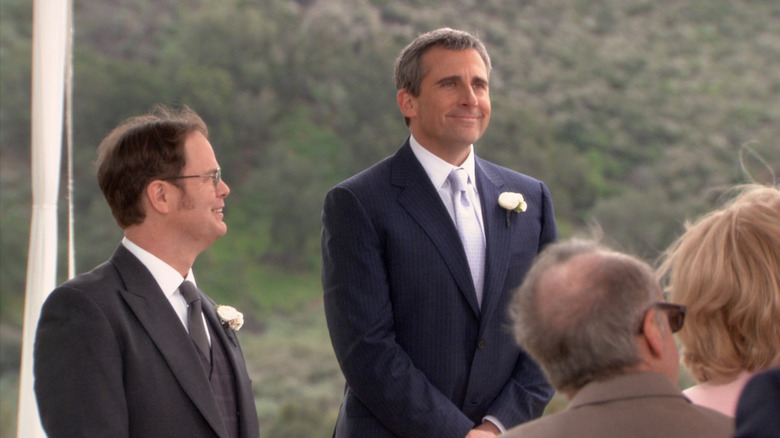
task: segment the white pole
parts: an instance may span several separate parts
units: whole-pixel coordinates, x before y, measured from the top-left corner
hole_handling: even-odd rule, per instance
[[[57,252],[57,200],[59,188],[62,141],[64,86],[69,0],[33,0],[32,91],[32,130],[31,134],[32,182],[32,214],[28,260],[18,411],[17,438],[36,438],[45,436],[41,426],[33,390],[32,353],[35,333],[42,303],[56,284]]]
[[[74,208],[74,198],[73,194],[74,190],[73,161],[73,104],[72,100],[73,70],[73,17],[72,0],[67,0],[68,4],[65,81],[65,129],[67,164],[67,195],[68,249],[68,279],[72,279],[76,274],[75,245],[75,234],[74,227],[75,223]]]

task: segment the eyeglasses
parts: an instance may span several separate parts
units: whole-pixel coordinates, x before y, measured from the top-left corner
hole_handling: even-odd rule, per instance
[[[686,313],[686,306],[683,305],[665,302],[655,302],[652,306],[665,312],[667,316],[672,333],[679,331],[683,326]]]
[[[221,168],[217,168],[214,172],[208,174],[194,175],[173,176],[173,177],[162,178],[162,180],[168,180],[190,178],[211,178],[214,184],[215,188],[217,187],[222,178]]]

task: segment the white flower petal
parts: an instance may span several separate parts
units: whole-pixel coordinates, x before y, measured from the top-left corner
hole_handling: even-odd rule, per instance
[[[499,197],[498,202],[501,207],[511,211],[518,211],[516,212],[526,211],[528,205],[525,203],[523,195],[519,193],[509,192],[502,192]]]
[[[230,328],[236,331],[240,329],[244,322],[243,318],[243,314],[233,307],[224,305],[220,305],[215,309],[218,315],[222,322],[227,324]]]

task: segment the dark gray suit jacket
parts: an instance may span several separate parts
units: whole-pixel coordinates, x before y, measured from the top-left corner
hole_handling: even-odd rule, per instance
[[[487,239],[485,282],[482,309],[478,306],[466,256],[452,219],[407,141],[396,154],[335,187],[328,193],[324,202],[322,244],[325,313],[334,349],[348,384],[335,432],[336,437],[462,437],[486,415],[495,415],[507,428],[541,415],[553,392],[538,366],[514,343],[506,308],[513,289],[518,286],[540,248],[556,239],[556,228],[549,192],[543,182],[476,158],[476,175]],[[503,191],[521,192],[529,206],[525,213],[512,213],[507,227],[505,210],[496,202]]]
[[[121,244],[109,261],[65,283],[53,291],[43,305],[34,347],[34,387],[43,426],[49,437],[227,437],[212,390],[195,348],[181,322],[151,274],[141,262]],[[205,316],[224,346],[236,377],[236,390],[240,419],[241,437],[258,437],[259,429],[251,384],[237,338],[231,330],[222,328],[216,315],[214,302],[204,295],[202,299]]]

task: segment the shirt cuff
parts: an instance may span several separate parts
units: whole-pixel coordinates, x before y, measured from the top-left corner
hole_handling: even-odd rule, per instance
[[[506,430],[502,423],[496,417],[491,415],[488,415],[483,418],[483,422],[488,421],[495,425],[501,432],[502,434],[507,432],[506,431]]]

